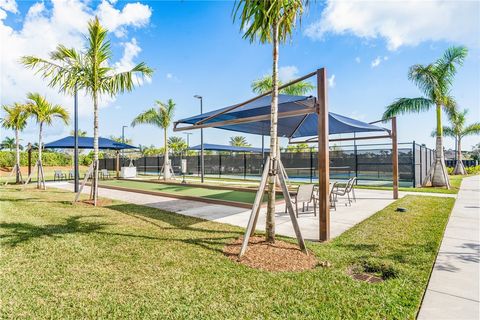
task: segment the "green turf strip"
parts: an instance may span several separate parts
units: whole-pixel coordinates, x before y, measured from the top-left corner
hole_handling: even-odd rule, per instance
[[[214,199],[252,204],[255,198],[255,192],[249,192],[229,190],[211,189],[194,186],[182,185],[172,185],[160,183],[152,183],[137,181],[113,180],[108,180],[106,181],[101,181],[99,185],[104,185],[128,188],[149,191],[167,193],[174,195],[190,196],[195,197]]]

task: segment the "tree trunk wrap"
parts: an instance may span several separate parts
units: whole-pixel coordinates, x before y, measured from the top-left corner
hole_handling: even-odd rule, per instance
[[[271,107],[271,118],[270,141],[270,154],[271,162],[268,187],[268,199],[266,221],[266,242],[275,242],[275,200],[276,196],[275,192],[275,188],[277,169],[277,132],[278,110],[278,64],[279,54],[278,50],[279,44],[278,34],[279,28],[278,21],[275,21],[272,28],[273,38],[273,56],[272,79],[273,87]]]
[[[15,130],[15,134],[16,152],[16,159],[15,163],[16,169],[16,183],[18,184],[20,181],[20,157],[19,138],[19,131],[17,127]]]
[[[466,173],[464,165],[463,166],[461,147],[461,136],[457,137],[457,160],[455,165],[454,174],[457,175],[465,175]]]

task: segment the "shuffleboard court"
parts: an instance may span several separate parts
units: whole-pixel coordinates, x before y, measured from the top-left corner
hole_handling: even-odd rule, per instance
[[[255,193],[253,192],[232,190],[224,190],[205,188],[196,186],[168,184],[164,183],[156,183],[136,181],[114,180],[108,180],[104,181],[100,181],[100,186],[107,186],[125,188],[167,194],[190,197],[204,198],[208,199],[237,202],[247,204],[253,204],[255,197]],[[264,195],[264,201],[266,201],[266,197]]]

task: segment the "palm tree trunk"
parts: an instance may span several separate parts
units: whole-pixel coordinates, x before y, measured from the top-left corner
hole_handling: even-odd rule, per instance
[[[457,137],[457,159],[454,171],[455,176],[456,175],[464,175],[466,174],[464,164],[463,166],[461,147],[461,136]]]
[[[16,146],[15,144],[16,152],[16,183],[18,184],[20,181],[20,157],[19,138],[19,131],[16,127],[15,132],[15,140]]]
[[[93,142],[94,152],[94,157],[93,161],[94,165],[94,169],[92,182],[93,182],[91,187],[93,188],[92,197],[92,201],[93,199],[95,204],[98,196],[98,167],[99,151],[98,138],[99,140],[98,127],[98,100],[97,93],[95,90],[93,93],[94,115],[94,138]]]
[[[39,134],[38,151],[38,155],[37,178],[37,188],[40,188],[40,170],[39,166],[41,165],[42,161],[42,138],[43,122],[40,122],[39,127]]]
[[[437,103],[436,110],[437,125],[436,134],[436,154],[433,174],[432,183],[432,187],[445,187],[449,188],[449,183],[447,171],[444,159],[443,142],[443,135],[442,124],[441,115],[442,117],[441,111],[442,113],[441,105]]]
[[[272,75],[273,87],[271,107],[271,118],[270,141],[270,153],[271,163],[268,186],[268,199],[266,221],[266,242],[275,242],[275,200],[276,198],[275,191],[277,168],[277,131],[278,109],[278,60],[279,56],[278,47],[278,34],[279,28],[278,21],[275,21],[273,25],[273,62]]]
[[[164,128],[164,180],[168,180],[170,177],[170,167],[169,160],[168,145],[167,132],[167,128]]]

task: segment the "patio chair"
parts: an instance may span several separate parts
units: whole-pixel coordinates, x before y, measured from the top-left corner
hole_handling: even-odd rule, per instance
[[[307,203],[307,211],[308,209],[308,204],[312,202],[315,199],[313,198],[314,192],[314,185],[312,184],[306,184],[302,185],[299,185],[296,194],[292,195],[291,199],[294,204],[295,204],[295,210],[297,218],[299,214],[298,205],[300,203],[302,203],[302,210],[304,213],[305,209],[305,203]],[[316,217],[316,207],[314,203],[314,214]],[[285,212],[287,212],[287,204],[285,207]]]
[[[329,194],[330,204],[330,208],[334,208],[336,211],[336,201],[333,195],[333,191],[337,186],[337,182],[330,184],[331,186]],[[317,186],[315,189],[315,191],[313,197],[315,209],[317,205],[317,202],[319,206],[320,202],[319,195],[319,190]]]
[[[356,179],[356,177],[355,177],[348,180],[344,187],[341,187],[337,185],[336,186],[332,191],[334,202],[338,201],[338,196],[347,196],[348,201],[349,202],[344,205],[351,205],[352,201],[352,198],[356,203],[356,198],[354,190],[354,186]]]
[[[100,172],[100,178],[102,179],[106,179],[110,178],[110,174],[107,169],[101,169]]]
[[[69,180],[72,179],[74,179],[74,170],[70,170],[69,173]]]
[[[54,170],[54,181],[60,180],[58,181],[65,180],[66,180],[66,174],[64,173],[60,170]]]

